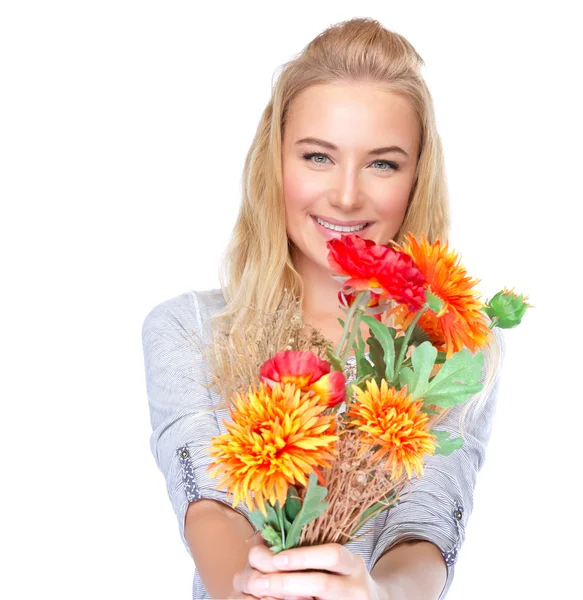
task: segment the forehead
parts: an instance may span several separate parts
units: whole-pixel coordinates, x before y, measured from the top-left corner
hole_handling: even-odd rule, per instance
[[[286,143],[291,144],[303,137],[315,137],[329,141],[339,146],[341,150],[360,150],[367,151],[372,148],[395,144],[399,145],[412,155],[420,135],[418,117],[406,99],[376,85],[367,83],[343,84],[324,84],[311,86],[296,96],[290,105],[285,128]]]

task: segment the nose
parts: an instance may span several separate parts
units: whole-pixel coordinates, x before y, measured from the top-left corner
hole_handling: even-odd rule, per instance
[[[330,197],[330,204],[343,212],[350,213],[361,207],[364,199],[360,189],[359,174],[357,169],[353,168],[339,169],[337,178],[334,188],[331,192]]]

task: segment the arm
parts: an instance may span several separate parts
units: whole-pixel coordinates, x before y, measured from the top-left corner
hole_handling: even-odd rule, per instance
[[[378,560],[371,572],[371,576],[382,589],[387,592],[389,600],[437,599],[445,586],[447,575],[446,565],[440,549],[432,543],[420,540],[403,542],[394,546]]]
[[[227,598],[231,593],[234,573],[241,571],[247,564],[249,548],[248,538],[255,532],[246,519],[235,511],[212,500],[202,500],[190,503],[186,515],[185,536],[195,563],[207,591],[212,598]]]
[[[142,336],[150,417],[152,428],[150,446],[157,465],[165,478],[168,494],[177,519],[180,536],[198,571],[206,591],[219,597],[226,597],[222,590],[231,591],[232,576],[247,555],[243,548],[246,538],[255,530],[248,519],[248,510],[244,504],[232,509],[224,490],[215,490],[216,480],[209,477],[206,468],[212,460],[205,451],[209,446],[211,437],[226,432],[221,419],[227,417],[227,410],[207,413],[200,412],[214,405],[217,399],[200,381],[205,371],[203,361],[191,332],[204,339],[202,322],[214,308],[214,297],[207,297],[199,304],[199,295],[187,293],[162,303],[152,309],[145,318],[142,328]],[[223,569],[226,560],[229,566]]]
[[[385,522],[376,540],[370,562],[371,571],[388,585],[402,590],[405,599],[435,600],[445,598],[453,579],[456,560],[465,537],[465,528],[473,507],[473,498],[477,475],[483,464],[496,406],[501,368],[505,348],[503,334],[499,329],[494,329],[501,351],[501,361],[497,366],[493,384],[480,407],[472,407],[465,419],[463,433],[464,445],[449,456],[438,455],[426,457],[424,473],[420,478],[411,480],[408,490],[399,504],[385,513]],[[435,428],[448,431],[454,436],[460,436],[458,425],[460,413],[466,404],[461,404],[454,407]],[[428,578],[422,592],[415,581],[419,571],[417,565],[404,563],[421,560],[428,570],[419,568]],[[444,564],[446,568],[445,584],[435,594]],[[427,543],[401,547],[397,547],[402,541],[423,541]],[[394,578],[386,573],[396,566],[398,573]],[[435,554],[434,550],[439,550],[441,558]],[[399,599],[398,590],[395,597]]]

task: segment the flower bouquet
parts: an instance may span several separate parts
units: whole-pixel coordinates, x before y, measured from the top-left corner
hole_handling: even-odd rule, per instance
[[[412,476],[422,477],[425,456],[451,453],[462,447],[463,439],[434,427],[453,406],[464,402],[483,388],[480,382],[484,361],[481,350],[491,342],[493,327],[508,328],[519,324],[527,308],[526,298],[505,288],[486,303],[481,302],[474,286],[479,282],[468,277],[456,253],[438,240],[431,245],[425,236],[407,235],[402,247],[394,242],[382,246],[353,234],[327,241],[329,263],[342,287],[338,299],[346,318],[338,320],[343,329],[337,348],[327,343],[324,358],[311,351],[282,349],[263,362],[249,391],[236,390],[229,410],[231,421],[224,421],[227,433],[214,437],[208,450],[214,461],[207,467],[219,486],[233,496],[233,506],[245,501],[250,518],[274,553],[298,546],[352,541],[367,520],[399,503]],[[350,384],[346,373],[351,351],[355,362]],[[361,321],[369,327],[370,337],[364,341],[361,332]]]

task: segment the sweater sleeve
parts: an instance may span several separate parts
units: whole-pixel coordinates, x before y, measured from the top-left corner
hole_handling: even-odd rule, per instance
[[[473,508],[473,497],[477,474],[483,464],[496,408],[502,362],[505,351],[505,342],[500,329],[494,329],[501,349],[501,360],[496,371],[492,385],[481,407],[476,410],[473,406],[468,413],[463,424],[463,446],[448,456],[438,455],[430,456],[425,459],[425,468],[422,477],[411,480],[407,493],[399,504],[386,512],[385,523],[374,547],[370,565],[370,571],[382,555],[397,543],[412,539],[421,539],[432,542],[440,549],[447,567],[447,578],[439,600],[444,598],[452,583],[458,553],[464,541],[466,525]],[[460,413],[465,404],[456,405],[435,428],[449,431],[454,438],[460,435],[458,425]],[[482,376],[483,383],[486,370],[485,365]]]
[[[209,447],[211,437],[227,432],[221,420],[229,415],[226,409],[205,413],[200,412],[216,404],[217,396],[202,385],[208,383],[208,373],[191,332],[196,332],[198,338],[204,339],[202,319],[196,292],[189,292],[155,306],[146,316],[142,328],[142,336],[147,392],[152,432],[150,438],[150,448],[159,469],[164,477],[172,507],[177,518],[180,536],[190,556],[190,549],[185,538],[185,517],[189,503],[204,498],[217,500],[233,508],[226,498],[226,491],[215,489],[217,480],[210,477],[206,469],[212,459],[204,450]],[[234,509],[249,519],[247,506],[240,504]]]

